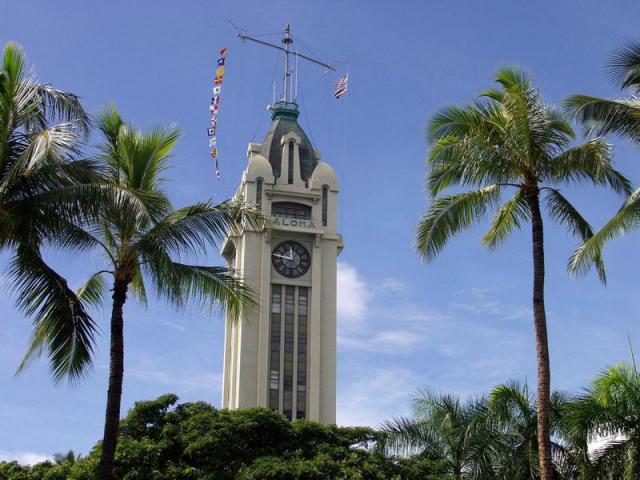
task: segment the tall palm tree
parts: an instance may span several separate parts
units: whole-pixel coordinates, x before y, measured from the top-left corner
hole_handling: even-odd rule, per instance
[[[537,429],[541,479],[552,480],[552,465],[549,418],[550,394],[550,370],[544,292],[544,274],[545,270],[541,202],[545,203],[550,217],[585,241],[594,234],[589,224],[560,192],[560,185],[585,182],[608,187],[623,195],[630,191],[629,182],[611,166],[610,146],[600,138],[569,148],[575,134],[567,121],[554,109],[546,105],[528,75],[514,67],[498,70],[495,79],[500,88],[484,92],[481,99],[466,107],[448,106],[434,115],[428,125],[428,137],[431,147],[428,159],[427,189],[434,198],[430,207],[424,214],[417,227],[417,249],[424,259],[432,261],[453,235],[483,218],[488,209],[498,208],[490,228],[482,239],[486,245],[494,249],[507,238],[511,232],[526,222],[531,222],[533,269],[533,308],[537,361]],[[470,191],[443,196],[442,191],[453,185],[477,188]],[[509,188],[516,192],[511,198],[498,207],[503,192]],[[604,281],[604,268],[599,256],[595,254],[594,261]]]
[[[69,247],[83,245],[83,237],[66,229],[71,222],[80,221],[90,214],[96,197],[104,198],[101,187],[95,184],[99,179],[94,162],[77,159],[80,142],[88,133],[89,119],[77,96],[38,82],[20,46],[12,41],[5,46],[0,65],[0,250],[10,253],[9,279],[17,299],[16,305],[33,318],[35,329],[47,330],[47,338],[41,346],[48,351],[55,380],[77,377],[89,365],[96,329],[95,324],[65,280],[46,263],[42,256],[42,246]]]
[[[496,451],[501,448],[498,433],[487,420],[486,411],[486,400],[482,398],[464,401],[452,394],[439,394],[421,388],[413,403],[413,418],[396,418],[382,424],[383,439],[380,446],[389,453],[414,454],[445,461],[451,474],[455,479],[470,478],[477,480],[493,478],[493,466],[496,456]]]
[[[587,474],[579,478],[598,480],[606,480],[621,479],[628,480],[640,478],[640,375],[635,367],[623,364],[610,367],[601,373],[587,390],[568,408],[565,422],[567,436],[578,441],[585,446],[592,441],[595,447],[591,454]]]
[[[565,103],[566,109],[584,124],[588,134],[603,135],[614,133],[627,138],[636,143],[640,143],[640,99],[637,95],[640,91],[640,42],[629,42],[614,53],[609,64],[609,71],[612,78],[621,89],[628,89],[632,91],[632,96],[620,99],[606,99],[584,95],[576,95],[569,97]],[[569,268],[572,272],[583,273],[589,269],[594,256],[598,255],[607,242],[637,228],[640,223],[640,188],[629,195],[618,211],[592,238],[577,249],[571,257]]]
[[[103,220],[86,232],[91,242],[105,253],[106,264],[104,269],[95,273],[77,293],[87,308],[102,304],[106,299],[110,282],[112,303],[110,326],[110,369],[104,432],[98,478],[102,480],[113,479],[113,465],[117,441],[124,370],[124,306],[130,294],[134,295],[145,305],[147,300],[147,285],[153,285],[158,295],[177,307],[185,307],[187,300],[222,304],[236,317],[242,308],[252,306],[251,293],[229,268],[185,264],[174,259],[194,256],[205,253],[208,246],[216,244],[231,229],[239,225],[239,216],[243,216],[244,210],[229,203],[214,205],[205,202],[174,210],[166,194],[161,187],[162,177],[180,134],[173,126],[158,126],[144,133],[125,123],[114,108],[98,117],[97,124],[104,138],[101,160],[107,169],[109,182],[135,193],[146,208],[145,215],[131,216],[117,208],[107,208]],[[27,356],[38,351],[40,337],[36,335]]]
[[[529,391],[528,386],[517,381],[510,381],[493,389],[489,396],[488,403],[489,416],[494,420],[503,436],[506,447],[499,451],[499,458],[496,463],[498,478],[539,479],[538,441],[537,430],[537,415],[536,399]],[[568,402],[568,398],[565,394],[558,392],[552,392],[550,399],[550,428],[552,432],[558,433],[563,411]],[[552,451],[556,457],[562,454],[562,444],[551,441]]]

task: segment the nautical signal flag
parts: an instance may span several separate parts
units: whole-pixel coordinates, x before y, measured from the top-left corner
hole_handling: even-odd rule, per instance
[[[217,178],[221,178],[220,166],[218,156],[216,132],[217,124],[217,117],[220,101],[221,87],[223,80],[225,69],[226,56],[228,49],[224,48],[220,50],[220,57],[217,61],[217,67],[214,79],[213,95],[209,109],[211,115],[210,122],[212,126],[207,129],[209,139],[210,155],[215,161],[216,174]]]
[[[335,98],[338,99],[342,96],[347,93],[348,89],[348,74],[336,82],[336,88],[334,94]]]

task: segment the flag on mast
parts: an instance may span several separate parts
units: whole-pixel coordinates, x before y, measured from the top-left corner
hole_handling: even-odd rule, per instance
[[[347,93],[348,89],[348,74],[345,75],[345,76],[340,79],[336,82],[336,88],[334,94],[335,98],[338,99],[342,96]]]

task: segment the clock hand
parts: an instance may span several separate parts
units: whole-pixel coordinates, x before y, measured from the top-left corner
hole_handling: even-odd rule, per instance
[[[271,255],[287,260],[292,260],[292,259],[286,256],[281,255],[276,253],[274,253]]]

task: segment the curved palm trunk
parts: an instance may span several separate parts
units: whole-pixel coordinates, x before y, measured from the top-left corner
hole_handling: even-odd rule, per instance
[[[532,224],[533,266],[533,308],[536,342],[537,364],[537,428],[538,450],[541,480],[553,480],[553,470],[551,452],[549,413],[550,405],[550,366],[544,295],[544,279],[545,273],[543,231],[543,222],[540,210],[539,199],[539,191],[537,185],[529,191],[527,196],[531,214]]]
[[[124,367],[123,307],[126,301],[128,286],[127,281],[116,280],[114,284],[110,340],[110,370],[104,430],[101,455],[98,467],[98,480],[114,480],[113,466],[118,437]]]

